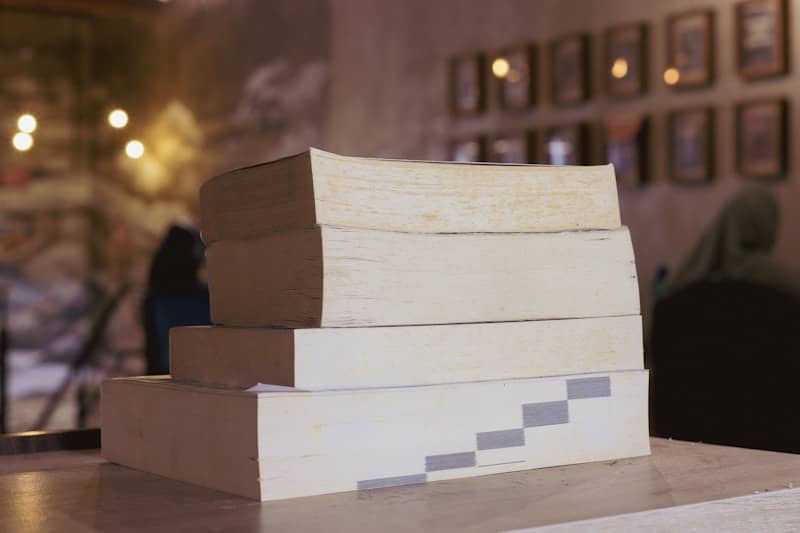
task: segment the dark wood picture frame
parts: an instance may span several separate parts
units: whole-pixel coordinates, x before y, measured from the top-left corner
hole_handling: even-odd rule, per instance
[[[788,5],[787,0],[746,0],[735,4],[737,68],[740,76],[747,80],[783,75],[787,73],[789,64],[788,29],[787,19]],[[748,41],[751,46],[747,47]],[[766,30],[767,34],[762,34]]]
[[[545,164],[558,165],[585,165],[591,163],[591,126],[585,122],[574,123],[551,126],[545,130],[541,140],[541,155],[537,158]],[[561,154],[554,153],[555,148],[550,145],[558,138],[568,146]]]
[[[770,98],[739,102],[736,107],[736,138],[737,170],[741,176],[763,179],[783,179],[788,171],[788,101],[783,98]]]
[[[611,27],[606,30],[605,47],[605,67],[606,86],[608,94],[615,98],[624,98],[643,94],[647,92],[649,75],[649,26],[643,22],[635,22]],[[620,68],[617,62],[624,61],[623,72],[616,71]]]
[[[463,138],[452,140],[449,146],[448,160],[456,162],[486,162],[488,159],[488,139],[484,136],[478,136],[470,138]]]
[[[591,82],[590,53],[591,38],[588,34],[582,33],[562,37],[550,43],[551,100],[557,106],[574,105],[587,101],[591,96],[592,86]]]
[[[521,131],[497,134],[490,139],[488,145],[488,161],[493,163],[514,164],[529,164],[537,161],[538,133],[534,130]]]
[[[449,82],[449,99],[451,111],[456,116],[476,115],[485,112],[487,107],[486,56],[482,54],[473,54],[453,58],[450,63]]]
[[[697,107],[672,111],[668,115],[668,152],[669,174],[673,181],[684,184],[701,184],[711,182],[715,167],[715,130],[714,126],[715,110],[710,107]]]
[[[698,9],[675,14],[668,17],[666,30],[667,40],[667,70],[674,69],[678,76],[674,83],[667,81],[665,71],[665,81],[671,86],[679,89],[704,87],[713,83],[715,75],[715,52],[714,48],[716,28],[715,13],[709,9]]]
[[[649,151],[650,119],[645,114],[619,115],[604,120],[605,160],[614,165],[615,172],[618,184],[623,187],[638,187],[648,183],[650,178]]]
[[[527,44],[504,49],[495,54],[490,70],[497,59],[504,58],[509,62],[509,72],[503,77],[497,77],[494,73],[490,72],[493,79],[499,107],[505,110],[523,110],[535,107],[538,102],[539,67],[538,54],[538,46],[534,44]]]

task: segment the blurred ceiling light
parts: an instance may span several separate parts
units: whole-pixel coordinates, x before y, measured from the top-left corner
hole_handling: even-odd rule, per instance
[[[626,59],[622,58],[617,58],[613,63],[611,69],[611,73],[614,78],[618,79],[622,79],[627,75],[628,71],[628,63]]]
[[[504,78],[508,75],[510,68],[509,62],[506,58],[502,57],[498,57],[493,60],[492,66],[492,71],[494,75],[498,78]]]
[[[125,148],[125,152],[128,157],[132,159],[137,159],[141,158],[145,151],[143,143],[137,140],[131,140],[126,144]]]
[[[667,85],[673,85],[677,84],[680,78],[680,71],[676,68],[672,67],[665,70],[663,75],[664,81]]]
[[[129,119],[128,114],[124,110],[120,109],[115,109],[109,113],[108,118],[108,122],[113,128],[120,129],[125,127],[128,123]]]
[[[20,116],[17,121],[17,126],[20,131],[24,133],[29,134],[35,131],[37,126],[37,119],[31,114],[26,113]]]
[[[15,149],[22,152],[27,151],[33,147],[34,141],[33,137],[29,133],[25,132],[17,132],[12,139],[12,144]]]

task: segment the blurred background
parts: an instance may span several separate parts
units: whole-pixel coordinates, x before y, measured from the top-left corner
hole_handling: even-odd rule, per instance
[[[782,215],[774,257],[800,269],[800,199],[794,155],[800,145],[797,114],[800,13],[793,2],[714,0],[537,0],[455,0],[384,2],[367,0],[0,0],[0,315],[5,333],[0,380],[4,399],[0,429],[9,432],[97,425],[97,383],[111,375],[141,374],[156,367],[146,357],[152,327],[156,264],[179,237],[170,227],[194,228],[198,186],[214,173],[295,153],[314,146],[343,154],[416,159],[595,164],[613,162],[617,168],[623,223],[630,226],[636,253],[645,322],[649,325],[660,279],[679,266],[723,207],[743,186],[755,183],[774,192]],[[199,287],[190,297],[202,299],[202,264],[190,267]],[[187,320],[202,324],[202,309]],[[186,249],[202,257],[199,242]]]

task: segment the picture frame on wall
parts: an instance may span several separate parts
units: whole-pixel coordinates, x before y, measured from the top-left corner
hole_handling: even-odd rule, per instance
[[[742,176],[767,179],[778,179],[784,177],[787,170],[787,129],[788,107],[787,100],[780,98],[753,100],[739,103],[736,108],[736,117],[737,139],[736,146],[738,171]]]
[[[496,82],[498,102],[501,109],[512,110],[523,110],[533,107],[537,101],[538,63],[538,50],[536,45],[530,44],[504,50],[495,55],[491,65],[492,75]]]
[[[694,88],[708,86],[713,82],[714,74],[714,47],[715,19],[713,10],[695,10],[669,16],[667,23],[667,67],[664,73],[664,80],[667,85],[676,88]]]
[[[700,184],[708,182],[712,179],[714,167],[714,110],[709,107],[697,108],[673,111],[668,114],[668,156],[670,177],[676,182],[688,184]]]
[[[574,105],[588,100],[591,93],[590,68],[590,37],[586,34],[575,34],[558,39],[550,44],[551,76],[551,97],[554,104],[559,105]]]
[[[454,115],[470,115],[482,113],[486,108],[486,57],[482,54],[473,54],[455,58],[451,61],[450,70],[450,105]]]
[[[528,164],[537,162],[537,155],[538,137],[537,132],[533,130],[523,132],[506,134],[501,134],[494,136],[489,144],[489,155],[488,159],[490,162],[510,164]]]
[[[472,138],[455,140],[450,143],[449,156],[449,160],[455,162],[483,162],[487,161],[487,139],[483,136]]]
[[[647,89],[648,71],[648,26],[643,23],[632,23],[609,28],[606,32],[606,84],[609,95],[616,98],[630,97],[645,93]]]
[[[637,187],[647,183],[649,176],[648,154],[649,120],[644,114],[626,114],[607,118],[604,123],[606,160],[614,166],[618,184],[624,187]]]
[[[558,165],[584,165],[590,163],[591,155],[590,147],[591,131],[589,124],[581,122],[581,123],[554,126],[547,129],[542,142],[542,159],[545,164]]]
[[[787,6],[786,0],[746,0],[736,4],[735,12],[736,22],[736,44],[738,72],[742,78],[748,80],[781,75],[788,71]]]

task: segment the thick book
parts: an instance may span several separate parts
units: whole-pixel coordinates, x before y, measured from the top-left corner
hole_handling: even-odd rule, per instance
[[[315,228],[276,232],[259,238],[216,242],[206,248],[212,321],[216,324],[243,326],[330,327],[467,323],[631,315],[639,314],[639,298],[632,245],[627,229],[558,233],[474,234],[417,234],[322,226]]]
[[[553,466],[649,455],[646,370],[543,378],[459,383],[412,387],[315,392],[247,392],[189,386],[152,378],[117,379],[104,383],[102,391],[102,453],[109,461],[164,476],[264,501],[335,492],[362,490]]]
[[[391,160],[341,156],[315,149],[275,161],[232,171],[210,179],[200,188],[200,218],[203,237],[208,244],[220,240],[259,237],[276,229],[320,225],[335,225],[358,228],[413,232],[451,233],[472,232],[538,232],[619,228],[620,218],[615,176],[612,166],[561,166],[455,163]]]
[[[637,316],[426,326],[286,329],[209,326],[179,327],[170,330],[170,374],[176,380],[246,389],[261,382],[309,390],[382,387],[498,379],[536,377],[643,368],[641,317]]]

